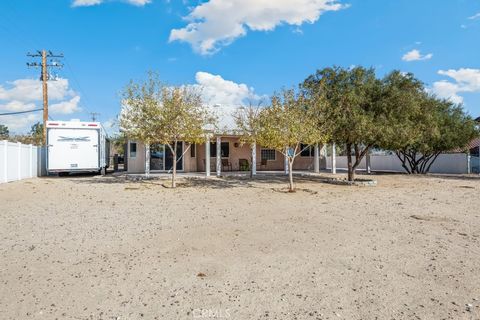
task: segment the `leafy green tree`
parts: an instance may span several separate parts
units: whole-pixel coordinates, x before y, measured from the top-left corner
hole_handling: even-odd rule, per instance
[[[124,132],[117,132],[119,133],[114,133],[110,138],[110,142],[116,154],[123,155],[124,155],[125,151],[125,146],[128,140]]]
[[[428,94],[425,89],[423,84],[411,74],[404,74],[398,71],[394,71],[385,77],[383,81],[382,106],[387,112],[382,117],[387,125],[381,127],[384,129],[379,143],[382,148],[394,151],[400,160],[405,171],[410,174],[424,174],[428,172],[435,161],[441,153],[463,148],[478,134],[474,120],[465,113],[461,106]]]
[[[347,69],[339,67],[320,69],[313,75],[309,76],[302,84],[302,88],[309,98],[317,101],[316,106],[317,126],[323,127],[332,142],[345,145],[348,162],[348,181],[354,181],[357,168],[366,154],[377,142],[382,131],[382,121],[378,121],[382,111],[378,102],[381,96],[381,83],[376,77],[374,69],[368,69],[361,67]],[[354,162],[352,155],[356,158]]]
[[[302,151],[301,144],[311,145],[324,141],[325,137],[317,125],[316,119],[312,115],[313,108],[308,108],[308,101],[303,94],[298,94],[293,90],[283,90],[278,94],[274,95],[271,99],[271,105],[261,110],[258,118],[258,122],[255,126],[258,130],[256,141],[264,147],[274,149],[284,155],[288,159],[289,185],[289,191],[294,193],[295,189],[293,181],[293,165],[296,158]]]
[[[0,140],[5,140],[9,138],[9,130],[7,126],[0,124]]]
[[[39,122],[35,123],[37,124],[32,125],[30,130],[28,134],[24,134],[11,136],[9,137],[11,141],[18,142],[25,144],[32,144],[38,146],[44,145],[43,144],[43,124]]]
[[[31,139],[31,143],[38,146],[43,145],[44,145],[43,127],[43,123],[38,122],[33,125],[32,126],[29,134]]]
[[[172,173],[172,187],[176,188],[176,181],[177,163],[189,149],[191,144],[201,143],[205,141],[205,127],[214,121],[202,101],[201,94],[193,88],[188,86],[174,87],[163,84],[155,73],[150,72],[146,81],[138,83],[132,82],[126,87],[123,93],[123,106],[120,118],[120,127],[130,139],[134,139],[144,142],[147,149],[146,174],[149,175],[149,160],[150,156],[149,147],[152,143],[158,143],[166,145],[171,151],[174,159],[179,159],[174,162]],[[179,158],[177,147],[181,140],[190,144]]]

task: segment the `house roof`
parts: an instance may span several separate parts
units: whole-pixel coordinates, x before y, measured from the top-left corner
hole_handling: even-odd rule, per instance
[[[479,147],[480,147],[480,138],[476,138],[471,141],[470,142],[467,147],[469,149],[473,149]]]

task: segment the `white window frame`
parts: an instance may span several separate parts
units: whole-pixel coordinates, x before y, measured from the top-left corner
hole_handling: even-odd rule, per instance
[[[129,141],[128,150],[129,158],[134,159],[137,157],[138,151],[138,143],[134,141]],[[135,144],[136,148],[134,149],[136,150],[133,156],[132,157],[131,146],[133,144]]]
[[[261,148],[261,153],[260,151],[261,159],[262,160],[263,160],[262,153],[264,151],[273,151],[274,157],[274,159],[265,159],[268,161],[274,161],[278,160],[276,158],[277,151],[275,149],[265,148]]]
[[[313,145],[301,144],[300,145],[300,149],[301,147],[300,153],[300,157],[303,158],[313,158],[314,156],[314,147]],[[302,146],[306,146],[304,151],[308,150],[309,151],[309,155],[302,155],[301,153],[303,149]]]

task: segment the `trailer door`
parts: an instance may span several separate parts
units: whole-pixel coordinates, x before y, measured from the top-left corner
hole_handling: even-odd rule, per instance
[[[99,137],[98,130],[86,129],[48,129],[48,170],[63,170],[67,171],[84,170],[94,170],[99,168],[99,158],[98,149]]]

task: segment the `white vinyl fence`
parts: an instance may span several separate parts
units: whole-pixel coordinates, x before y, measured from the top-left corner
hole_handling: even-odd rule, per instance
[[[449,154],[440,154],[433,164],[429,172],[432,173],[457,174],[463,174],[470,173],[471,167],[471,163],[467,154],[463,153],[453,153]],[[400,161],[396,155],[370,155],[370,167],[372,171],[399,172],[406,173]],[[347,169],[347,156],[336,156],[336,166],[338,170]],[[360,170],[366,170],[366,157],[363,158],[358,168]],[[327,169],[331,169],[331,163],[332,165],[331,157],[327,157]]]
[[[41,159],[44,159],[43,154],[44,154],[43,149],[32,145],[27,145],[19,143],[15,143],[4,140],[0,142],[0,183],[2,183],[40,176],[42,175],[42,167],[43,167]]]

